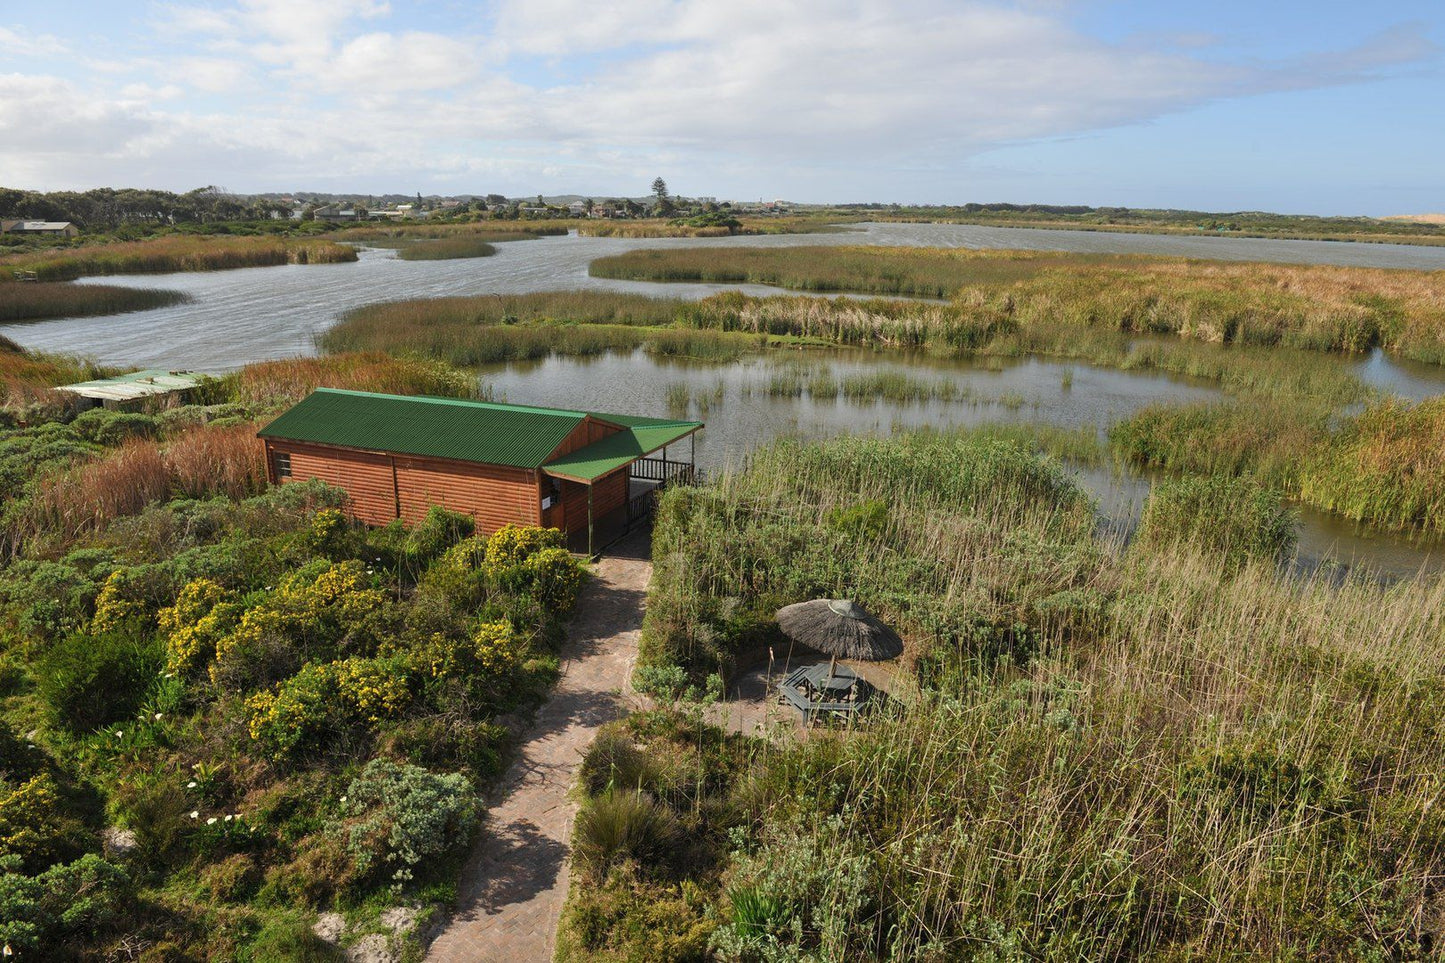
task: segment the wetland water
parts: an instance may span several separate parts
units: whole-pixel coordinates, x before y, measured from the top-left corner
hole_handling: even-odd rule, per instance
[[[982,363],[848,351],[812,351],[792,356],[775,354],[721,365],[652,357],[640,351],[589,358],[559,358],[484,368],[481,379],[503,400],[518,403],[694,418],[708,425],[696,438],[696,462],[705,470],[737,465],[758,445],[779,437],[814,438],[847,433],[886,434],[895,430],[1003,424],[1045,424],[1066,429],[1090,429],[1102,436],[1108,425],[1154,403],[1207,401],[1223,397],[1210,383],[1160,374],[1125,371],[1037,359]],[[1326,562],[1365,566],[1391,576],[1407,577],[1423,569],[1445,572],[1445,547],[1369,530],[1303,507],[1296,568],[1309,572]],[[1074,475],[1095,499],[1107,527],[1121,533],[1133,530],[1152,482],[1148,476],[1107,466],[1070,466]],[[946,386],[939,396],[917,401],[853,400],[841,392],[816,398],[805,388],[810,378],[826,372],[840,386],[850,377],[902,377],[922,386]],[[1422,375],[1401,371],[1398,376],[1421,391],[1433,383],[1434,394],[1445,393],[1445,374],[1427,382]],[[1385,359],[1372,359],[1378,380],[1388,383],[1395,375]],[[774,393],[774,382],[802,382],[801,393]]]
[[[0,333],[36,349],[90,355],[105,363],[205,370],[228,368],[263,359],[312,353],[314,336],[332,325],[345,311],[364,304],[409,298],[575,289],[619,291],[698,299],[725,289],[772,295],[780,290],[764,286],[622,281],[589,277],[588,264],[596,258],[639,248],[756,246],[777,247],[840,244],[1053,250],[1082,252],[1156,254],[1221,259],[1445,270],[1445,247],[1125,234],[928,224],[874,223],[833,234],[745,236],[701,239],[637,239],[566,236],[498,244],[494,257],[443,261],[401,261],[389,250],[363,250],[358,263],[269,267],[202,273],[94,278],[89,282],[173,289],[192,295],[193,303],[130,314],[0,326]]]
[[[30,348],[93,356],[104,363],[217,371],[268,358],[315,353],[313,339],[350,308],[379,301],[423,297],[577,289],[611,290],[698,299],[724,289],[774,295],[779,289],[753,285],[664,284],[591,278],[586,267],[596,257],[638,248],[692,246],[789,246],[848,243],[1164,254],[1212,258],[1445,270],[1445,249],[1389,245],[1116,234],[919,224],[869,224],[848,233],[691,239],[546,238],[500,244],[495,257],[446,261],[400,261],[388,250],[364,250],[353,264],[273,267],[207,273],[97,278],[95,282],[183,290],[195,298],[191,304],[123,315],[0,326],[1,333]],[[954,384],[949,400],[906,402],[772,395],[768,385],[789,363],[776,358],[747,360],[727,365],[698,365],[653,359],[639,352],[583,360],[557,359],[487,371],[483,379],[512,401],[656,415],[668,409],[669,393],[689,392],[690,414],[709,423],[698,442],[698,460],[705,467],[723,466],[769,438],[1002,422],[1036,422],[1098,431],[1154,402],[1206,400],[1220,396],[1210,385],[1159,375],[1034,360],[991,366],[858,352],[815,352],[805,356],[810,367],[828,366],[838,380],[861,374],[899,375]],[[1445,553],[1394,536],[1363,532],[1334,518],[1301,512],[1301,558],[1362,562],[1393,574],[1408,575],[1422,567],[1445,568]],[[1378,353],[1353,367],[1366,383],[1414,399],[1445,393],[1445,372],[1432,366],[1401,364]],[[1116,526],[1129,528],[1148,490],[1148,478],[1102,469],[1078,469],[1078,475]]]

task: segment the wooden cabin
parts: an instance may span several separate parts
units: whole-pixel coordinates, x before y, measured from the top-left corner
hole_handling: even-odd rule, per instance
[[[702,423],[444,398],[392,395],[320,388],[262,429],[269,482],[279,485],[318,478],[347,491],[349,514],[369,524],[383,525],[397,518],[414,525],[435,505],[472,517],[481,533],[491,533],[507,524],[552,527],[585,539],[590,555],[597,523],[624,517],[629,522],[662,484],[693,475],[692,437]],[[666,450],[688,438],[689,459],[668,460]]]

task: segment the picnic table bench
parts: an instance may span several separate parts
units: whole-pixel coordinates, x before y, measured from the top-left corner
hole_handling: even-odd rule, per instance
[[[830,667],[829,662],[799,667],[789,673],[779,687],[780,701],[793,707],[799,711],[805,724],[822,717],[850,720],[856,717],[866,706],[874,688],[852,670],[844,666]]]

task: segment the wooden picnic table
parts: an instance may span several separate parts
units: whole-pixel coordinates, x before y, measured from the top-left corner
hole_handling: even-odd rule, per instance
[[[781,701],[791,705],[799,711],[806,724],[822,716],[844,719],[853,719],[865,705],[872,694],[872,686],[846,666],[830,667],[829,662],[799,667],[789,673],[779,687]]]

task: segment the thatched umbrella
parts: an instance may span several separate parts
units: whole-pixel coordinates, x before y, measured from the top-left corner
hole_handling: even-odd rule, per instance
[[[901,655],[904,643],[897,633],[850,600],[818,599],[786,606],[777,611],[776,618],[783,632],[797,642],[832,656],[829,671],[831,679],[838,657],[870,661],[882,661]]]

